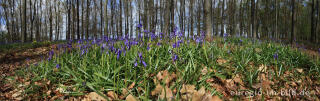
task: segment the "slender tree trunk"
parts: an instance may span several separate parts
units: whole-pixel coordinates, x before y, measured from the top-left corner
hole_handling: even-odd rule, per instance
[[[77,38],[79,41],[80,37],[80,13],[78,12],[80,12],[79,8],[80,8],[79,4],[79,0],[76,1],[77,5]]]
[[[315,26],[314,15],[314,0],[312,0],[311,11],[311,30],[310,41],[313,42],[315,41],[315,37],[313,36],[315,36],[314,31],[315,31],[315,27],[314,24]]]
[[[90,22],[89,24],[89,19],[90,7],[89,9],[90,5],[91,1],[90,3],[91,0],[87,0],[87,7],[86,11],[87,9],[86,16],[86,39],[89,39],[89,28]]]
[[[53,36],[52,23],[53,18],[52,17],[52,12],[51,8],[52,10],[51,2],[50,4],[50,10],[49,8],[50,15],[49,20],[50,26],[49,31],[50,29],[50,41],[52,41]],[[50,2],[52,1],[48,1]]]
[[[251,0],[251,36],[254,38],[256,38],[255,29],[255,0]]]
[[[291,31],[291,44],[295,43],[294,42],[295,35],[294,34],[294,26],[295,22],[294,22],[295,8],[295,0],[290,1],[292,2],[292,15],[291,24],[292,22]]]
[[[193,26],[193,22],[194,24],[193,19],[193,8],[194,0],[190,0],[190,6],[189,10],[190,16],[190,32],[189,32],[191,36],[188,37],[193,37],[194,36],[193,31],[194,33],[193,28],[194,30]]]
[[[120,8],[118,9],[120,10],[119,13],[120,13],[119,20],[120,20],[119,23],[119,37],[122,37],[123,36],[122,23],[122,0],[119,0],[120,4],[119,5]]]
[[[222,9],[221,20],[221,31],[220,36],[222,37],[224,33],[224,12],[225,4],[225,0],[223,0],[222,6],[221,11]]]
[[[170,14],[169,16],[170,12],[169,14],[170,10],[170,0],[165,0],[166,4],[166,8],[165,6],[166,12],[165,10],[166,14],[165,12],[165,19],[164,17],[165,23],[164,27],[164,31],[168,36],[170,34],[169,27],[170,21],[169,17],[170,19]]]
[[[105,34],[108,38],[109,37],[108,26],[108,1],[110,0],[106,0],[105,5],[105,30],[104,28]]]
[[[205,20],[204,24],[205,22],[206,35],[207,39],[210,38],[211,38],[212,30],[211,18],[210,7],[210,2],[207,0],[203,0],[205,1],[204,4],[204,9],[205,7],[204,14],[205,18],[204,22]]]
[[[32,10],[32,1],[30,0],[29,2],[30,6],[29,4],[30,8],[30,24],[31,22],[30,31],[30,42],[32,42],[33,38],[33,28],[34,16]]]
[[[23,19],[23,26],[24,24],[23,29],[23,34],[24,32],[23,39],[24,37],[23,42],[25,42],[27,41],[27,18],[26,14],[27,10],[26,12],[27,8],[27,2],[28,1],[24,0],[24,4],[23,8],[24,6],[23,12],[24,10],[23,14],[24,12],[23,17],[24,21]]]

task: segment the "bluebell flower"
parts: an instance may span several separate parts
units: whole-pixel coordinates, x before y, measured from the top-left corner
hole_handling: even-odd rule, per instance
[[[159,42],[158,41],[157,46],[161,46],[161,43]]]
[[[175,53],[172,58],[174,62],[175,61],[179,58],[178,57]]]
[[[147,63],[146,65],[145,61],[141,60],[143,65],[145,66],[143,67],[147,67]]]
[[[160,38],[162,39],[163,37],[163,33],[161,33],[163,32],[159,33]]]
[[[104,44],[102,44],[101,48],[103,52],[105,50],[107,46],[106,46],[105,42]]]
[[[118,60],[121,54],[121,50],[119,49],[118,48],[117,56],[117,60]]]
[[[136,68],[138,65],[137,60],[134,65]]]
[[[49,53],[49,56],[48,60],[49,62],[52,58],[54,54],[54,51],[52,49]]]
[[[223,37],[228,37],[228,35],[229,34],[225,33],[224,32]]]
[[[60,67],[60,65],[58,64],[56,64],[56,68],[59,69]]]
[[[276,52],[273,56],[273,57],[276,61],[278,58],[278,53]]]
[[[142,24],[141,23],[137,25],[137,28],[140,29],[142,28]]]
[[[147,49],[148,50],[150,50],[150,46],[148,44]]]
[[[77,43],[79,44],[83,43],[82,42],[81,38],[80,41],[79,39]]]
[[[144,30],[144,33],[148,33],[149,31],[148,30]]]
[[[138,55],[141,60],[142,60],[142,53],[140,51]]]
[[[201,39],[200,38],[196,38],[196,43],[199,43],[197,44],[201,43]]]
[[[177,46],[176,43],[173,43],[172,46],[174,48],[178,47]]]
[[[181,32],[179,32],[179,37],[183,37],[183,33]]]
[[[85,50],[83,49],[81,52],[81,56],[85,54]]]

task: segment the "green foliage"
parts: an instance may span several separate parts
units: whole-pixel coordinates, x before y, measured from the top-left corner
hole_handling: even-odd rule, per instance
[[[257,77],[260,72],[257,67],[262,64],[276,67],[276,69],[267,68],[274,76],[274,78],[278,78],[286,71],[296,68],[302,68],[306,71],[306,75],[313,75],[319,78],[319,60],[315,60],[302,53],[297,49],[293,49],[289,47],[273,43],[253,41],[247,39],[233,38],[217,38],[217,40],[212,42],[207,42],[204,44],[200,44],[193,42],[188,43],[187,41],[183,42],[179,48],[173,48],[169,42],[163,41],[162,45],[158,46],[156,42],[149,42],[150,46],[150,50],[148,50],[146,45],[133,45],[130,50],[126,50],[126,54],[122,53],[118,59],[116,54],[108,50],[102,50],[100,46],[96,44],[89,48],[87,52],[83,55],[80,47],[76,47],[74,50],[61,54],[55,55],[51,61],[45,61],[40,63],[36,66],[32,66],[23,71],[31,72],[31,75],[26,75],[26,77],[30,77],[34,82],[45,79],[49,80],[58,87],[66,89],[77,88],[75,90],[65,93],[69,95],[81,95],[85,91],[93,91],[105,93],[111,90],[121,94],[121,88],[125,88],[132,83],[136,81],[138,87],[143,88],[143,92],[138,92],[136,88],[129,92],[142,98],[154,99],[149,95],[156,85],[152,81],[153,77],[150,77],[151,74],[156,74],[161,71],[166,70],[177,73],[178,77],[175,83],[178,88],[182,86],[182,84],[193,84],[198,86],[204,86],[212,90],[204,79],[199,80],[203,68],[213,69],[216,72],[210,72],[203,76],[202,78],[218,77],[224,79],[230,79],[236,74],[243,75],[245,83],[250,86],[257,82]],[[119,41],[114,44],[114,48],[121,48],[121,46],[125,44],[124,41]],[[142,57],[147,65],[145,68],[138,56],[141,51]],[[228,62],[221,64],[217,63],[217,59],[224,59]],[[172,53],[176,54],[179,58],[175,62],[172,57],[175,56]],[[30,86],[30,89],[36,90],[36,86]],[[137,61],[138,66],[134,67]],[[73,44],[73,46],[78,46],[77,44]],[[274,57],[276,53],[278,57]],[[60,68],[56,68],[58,64]],[[92,42],[82,43],[85,44]]]

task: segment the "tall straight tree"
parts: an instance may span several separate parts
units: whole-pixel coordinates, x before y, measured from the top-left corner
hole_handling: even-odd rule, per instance
[[[315,26],[314,16],[315,18],[314,13],[315,15],[314,8],[314,2],[315,4],[314,0],[312,0],[312,1],[311,5],[312,3],[311,7],[311,30],[310,41],[313,42],[315,41],[315,37],[313,36],[315,36],[314,31],[315,33],[315,28],[314,24]]]
[[[225,0],[223,0],[222,3],[221,12],[222,10],[221,16],[221,20],[220,18],[221,22],[220,20],[221,24],[220,22],[221,26],[221,31],[220,36],[223,36],[224,32],[224,14],[225,4]]]
[[[170,19],[170,15],[168,14],[171,14],[167,12],[170,12],[170,1],[172,0],[165,0],[166,4],[165,3],[166,8],[165,6],[165,13],[166,11],[164,18],[165,25],[164,26],[164,31],[168,36],[170,32],[171,31],[167,31],[169,30]]]
[[[254,38],[256,38],[255,27],[255,0],[251,0],[251,36]]]
[[[79,15],[80,10],[78,9],[80,9],[79,0],[76,1],[77,5],[77,39],[80,39],[80,13]]]
[[[190,17],[189,16],[190,20],[190,32],[189,30],[190,36],[187,37],[193,37],[194,33],[193,35],[193,28],[194,30],[193,25],[194,21],[193,20],[193,8],[194,0],[190,0],[190,2],[189,6],[190,4],[189,11],[190,15],[189,13]]]
[[[49,5],[50,6],[49,9],[49,13],[50,13],[49,17],[49,21],[50,27],[49,28],[50,32],[49,33],[50,41],[52,41],[53,35],[53,31],[52,27],[53,23],[52,25],[53,19],[52,10],[52,6],[51,2],[53,1],[48,1],[50,2]]]
[[[109,25],[108,22],[108,1],[110,0],[106,0],[105,5],[105,27],[104,31],[107,37],[109,37],[108,26]]]
[[[87,10],[86,15],[86,39],[89,39],[89,24],[90,26],[89,17],[90,9],[90,5],[91,1],[90,3],[91,0],[87,0],[87,3],[86,12]]]
[[[103,9],[104,5],[103,7],[103,2],[104,1],[100,0],[100,36],[102,39],[104,34],[103,33],[103,27],[104,29],[103,25],[104,21],[103,16]]]
[[[292,6],[291,5],[292,11],[292,13],[291,18],[292,16],[291,23],[292,23],[291,28],[291,44],[295,43],[294,42],[295,35],[294,34],[294,27],[295,21],[294,20],[295,16],[294,18],[295,12],[295,0],[291,0]]]
[[[212,30],[211,17],[210,8],[210,4],[209,0],[204,0],[205,2],[204,1],[204,6],[205,10],[204,8],[204,14],[205,19],[204,22],[205,20],[204,24],[205,22],[206,35],[207,39],[211,38]]]
[[[24,40],[23,38],[23,42],[26,42],[27,40],[27,0],[24,0],[24,1],[23,5],[24,4],[23,8],[24,6],[23,13],[23,20],[24,18],[23,23],[23,34],[24,32],[23,36]]]

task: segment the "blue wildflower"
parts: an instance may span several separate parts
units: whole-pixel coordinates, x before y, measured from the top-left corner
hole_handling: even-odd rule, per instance
[[[228,37],[228,35],[229,34],[225,33],[224,32],[223,37]]]
[[[197,44],[201,43],[201,39],[200,38],[196,38],[196,43],[199,43]]]
[[[143,67],[147,67],[147,63],[146,65],[145,61],[141,60],[143,65],[145,66]]]
[[[56,64],[56,68],[59,69],[60,67],[60,65],[58,64]]]
[[[137,60],[134,65],[136,68],[138,65]]]
[[[174,54],[172,58],[174,62],[175,61],[178,60],[178,55]]]
[[[278,58],[278,53],[276,52],[273,56],[273,57],[276,61]]]
[[[142,53],[140,51],[138,55],[141,60],[142,60]]]
[[[119,49],[118,48],[117,55],[117,60],[118,60],[121,54],[121,50]]]
[[[173,43],[172,46],[174,48],[178,47],[177,46],[176,43]]]
[[[105,50],[107,46],[105,45],[107,44],[102,44],[101,48],[103,52]]]
[[[83,49],[81,52],[81,56],[85,54],[85,50]]]
[[[137,28],[140,29],[142,28],[142,24],[141,23],[137,25]]]
[[[150,46],[148,44],[147,49],[148,50],[150,50]]]
[[[52,49],[49,53],[49,56],[48,60],[49,62],[52,58],[54,54],[54,51]]]

